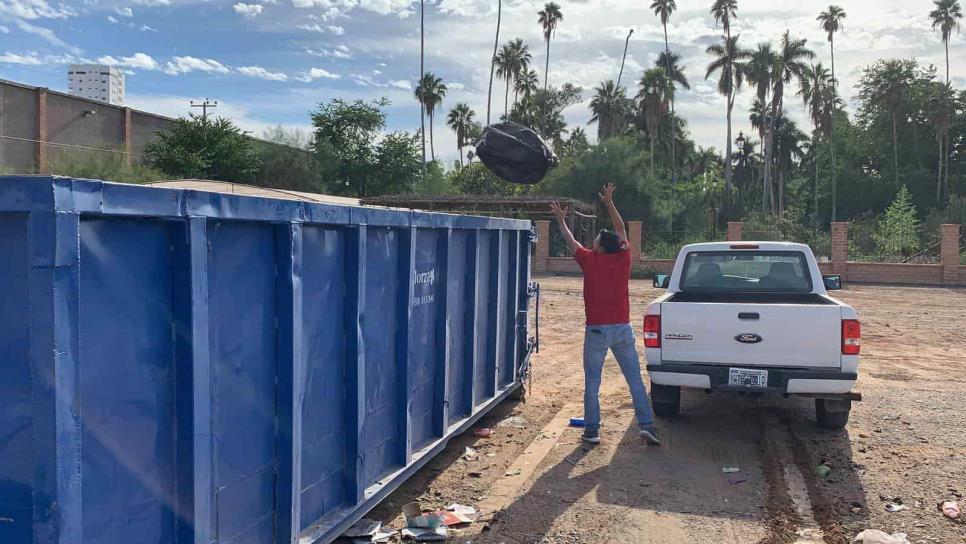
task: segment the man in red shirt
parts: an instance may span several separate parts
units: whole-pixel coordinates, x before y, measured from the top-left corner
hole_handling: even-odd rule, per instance
[[[556,217],[560,228],[583,273],[583,293],[586,321],[583,356],[585,384],[584,397],[584,416],[585,428],[581,439],[590,443],[599,443],[600,414],[599,397],[603,365],[608,349],[612,351],[630,388],[641,438],[649,444],[660,445],[654,424],[652,411],[642,377],[640,363],[630,319],[628,287],[632,262],[623,221],[613,202],[614,184],[606,184],[599,196],[607,209],[614,231],[600,230],[591,249],[586,248],[576,241],[566,221],[567,209],[557,203],[552,204],[551,210]]]

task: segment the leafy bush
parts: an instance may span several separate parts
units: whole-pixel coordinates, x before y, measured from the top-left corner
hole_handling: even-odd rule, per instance
[[[123,153],[93,152],[76,152],[72,150],[53,154],[50,159],[49,168],[52,174],[78,178],[84,178],[108,181],[138,184],[164,180],[167,176],[162,172],[144,165],[134,163],[129,165]]]

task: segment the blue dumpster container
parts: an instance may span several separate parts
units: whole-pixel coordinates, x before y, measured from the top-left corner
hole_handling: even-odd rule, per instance
[[[0,527],[1,543],[313,543],[333,540],[483,414],[520,387],[534,342],[527,331],[532,230],[528,221],[332,205],[51,177],[0,177]]]

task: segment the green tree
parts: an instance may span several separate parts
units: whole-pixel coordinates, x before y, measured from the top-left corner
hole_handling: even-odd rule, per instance
[[[252,181],[260,166],[260,160],[248,132],[243,131],[226,118],[213,118],[192,115],[175,120],[166,129],[156,133],[158,139],[145,146],[145,155],[152,166],[172,176],[180,177],[242,182]]]
[[[598,123],[598,142],[620,134],[623,130],[630,112],[629,103],[623,88],[617,88],[613,80],[607,80],[594,89],[594,95],[590,103],[590,107],[593,115],[587,124]]]
[[[961,7],[958,0],[934,0],[935,9],[929,14],[933,30],[939,29],[940,31],[945,50],[946,76],[946,84],[950,85],[949,60],[949,39],[953,30],[959,31],[960,25],[959,20],[963,17]],[[948,156],[949,136],[947,131],[940,142],[942,156],[946,163],[945,176],[945,184],[948,191],[949,163]],[[949,119],[942,120],[944,126],[948,127]]]
[[[904,184],[899,190],[893,202],[886,210],[883,216],[878,222],[873,238],[877,248],[881,253],[893,255],[910,255],[918,251],[920,246],[918,233],[919,229],[919,222],[912,196]]]
[[[424,183],[422,174],[424,163],[421,158],[420,138],[418,134],[397,131],[384,135],[374,149],[372,162],[369,168],[367,194],[372,196],[388,194],[396,194],[410,192]],[[431,173],[427,171],[427,179]]]
[[[842,26],[842,22],[846,17],[846,13],[841,7],[834,5],[830,5],[826,11],[820,13],[817,18],[822,28],[827,34],[827,39],[830,45],[831,65],[831,77],[832,95],[836,94],[836,86],[834,58],[834,34],[840,30]],[[830,146],[832,157],[832,221],[836,221],[837,207],[837,171],[835,155],[836,146],[834,144]],[[834,115],[828,130],[830,139],[834,138]]]
[[[655,173],[655,144],[659,136],[660,127],[667,114],[668,95],[673,93],[673,88],[663,69],[659,68],[653,68],[645,72],[638,84],[639,90],[636,97],[640,114],[644,121],[646,127],[650,148],[650,172],[653,177]]]
[[[877,61],[874,65],[864,70],[863,75],[859,83],[858,97],[864,104],[865,111],[860,113],[868,116],[878,108],[888,112],[891,119],[893,151],[893,169],[895,186],[899,186],[898,129],[898,121],[907,95],[915,79],[918,63],[914,60],[889,59]]]
[[[460,165],[463,166],[463,147],[470,141],[468,137],[474,121],[475,112],[465,103],[458,103],[449,113],[447,119],[447,125],[456,133],[457,145],[460,157]]]
[[[801,87],[799,92],[814,128],[811,150],[815,156],[814,164],[813,209],[814,216],[818,217],[818,198],[819,164],[817,157],[820,140],[830,135],[833,111],[839,98],[835,97],[830,72],[820,64],[809,66],[801,81]],[[836,206],[836,188],[833,179],[832,190],[832,199],[833,217]]]
[[[431,160],[435,161],[433,130],[433,124],[435,111],[437,107],[441,105],[447,91],[447,86],[443,83],[441,79],[430,72],[426,72],[414,90],[414,97],[422,104],[425,111],[429,118],[429,125]]]
[[[544,86],[545,92],[548,87],[549,61],[550,53],[550,43],[552,38],[555,34],[555,30],[559,23],[563,18],[560,6],[554,2],[547,2],[543,9],[538,12],[538,23],[542,26],[544,38],[546,43],[545,77]]]
[[[461,168],[451,170],[448,175],[450,183],[462,194],[496,196],[511,196],[518,193],[520,186],[504,182],[489,170],[486,166],[479,162],[472,162]]]
[[[514,92],[525,100],[529,99],[538,89],[538,74],[533,70],[529,70],[521,72],[520,77],[515,81],[514,88]]]
[[[328,103],[320,104],[319,109],[310,115],[315,131],[312,147],[316,155],[322,181],[333,193],[340,194],[354,192],[359,198],[380,192],[366,184],[378,184],[381,180],[374,179],[372,174],[376,160],[375,140],[385,125],[386,116],[382,109],[390,104],[388,99],[383,98],[369,102],[358,100],[351,102],[340,99],[334,99]]]
[[[320,191],[317,175],[318,171],[314,163],[314,155],[310,150],[310,137],[299,129],[287,129],[279,125],[265,130],[262,134],[262,141],[255,141],[255,147],[261,159],[261,167],[257,177],[260,186],[314,192]]]
[[[735,0],[718,0],[714,5],[721,10],[721,14],[715,13],[716,20],[724,20],[726,34],[721,44],[713,44],[707,48],[706,52],[713,57],[712,62],[707,66],[705,79],[709,78],[716,73],[720,73],[717,85],[718,92],[726,97],[726,119],[727,125],[725,163],[725,196],[730,195],[733,182],[732,149],[732,115],[735,97],[743,82],[743,61],[750,57],[751,53],[738,47],[738,36],[730,36],[730,17],[734,16],[734,9]]]
[[[509,116],[511,120],[532,128],[540,134],[544,139],[558,146],[561,141],[562,135],[566,130],[566,121],[563,115],[563,110],[581,101],[583,90],[579,87],[566,83],[560,88],[552,87],[547,90],[537,89],[528,97],[524,97],[511,111]]]
[[[516,38],[503,46],[497,55],[495,62],[497,76],[505,80],[506,84],[505,109],[504,117],[509,117],[509,111],[510,107],[509,98],[509,93],[511,88],[518,80],[521,74],[529,69],[532,56],[527,45],[520,38]],[[515,91],[515,103],[517,97]]]
[[[492,89],[495,69],[498,62],[498,49],[501,23],[502,13],[502,0],[497,0],[498,2],[497,21],[493,52],[491,59],[491,67],[488,88],[486,120],[487,125],[489,125],[491,121],[491,107]]]
[[[651,7],[655,14],[659,16],[663,27],[665,46],[665,77],[671,79],[671,58],[668,39],[667,28],[667,24],[671,15],[676,9],[676,0],[653,0]],[[671,138],[671,157],[672,183],[676,181],[675,139]],[[672,118],[675,116],[675,103],[673,93],[670,97],[670,114]]]

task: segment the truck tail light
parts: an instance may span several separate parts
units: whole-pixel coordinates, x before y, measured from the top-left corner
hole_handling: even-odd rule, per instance
[[[644,318],[643,332],[644,336],[644,344],[646,348],[661,348],[661,317],[658,315],[646,315]]]
[[[858,355],[860,351],[861,328],[859,320],[850,319],[842,320],[842,337],[841,352],[845,355]]]

